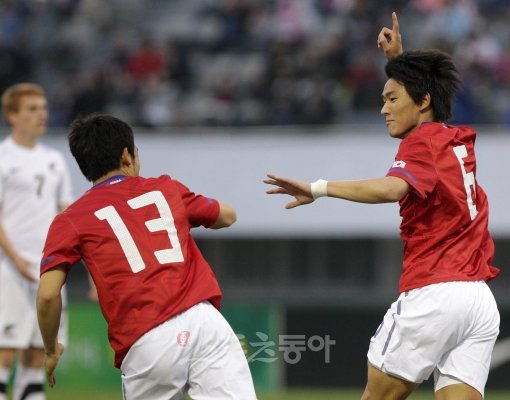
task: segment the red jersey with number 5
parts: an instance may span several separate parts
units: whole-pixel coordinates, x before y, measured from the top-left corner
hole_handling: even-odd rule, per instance
[[[82,258],[96,285],[101,309],[108,324],[108,332],[110,343],[115,352],[115,366],[119,367],[130,346],[147,331],[206,299],[219,309],[222,294],[214,274],[190,234],[190,229],[200,225],[208,227],[215,223],[219,214],[219,205],[217,201],[193,193],[179,182],[165,175],[158,178],[115,176],[93,187],[54,220],[49,230],[41,264],[41,274],[62,263],[67,263],[71,266]]]
[[[392,168],[388,171],[387,176],[394,176],[405,180],[413,189],[400,201],[401,235],[404,245],[403,270],[400,281],[400,292],[440,282],[459,281],[491,280],[499,274],[499,270],[491,265],[494,254],[494,244],[488,230],[488,215],[489,209],[487,196],[476,180],[476,159],[474,149],[476,134],[470,127],[450,126],[433,122],[422,124],[419,128],[402,140]]]

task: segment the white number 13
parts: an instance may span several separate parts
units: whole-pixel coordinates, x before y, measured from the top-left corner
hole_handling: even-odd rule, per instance
[[[475,173],[471,172],[467,173],[465,169],[464,162],[463,158],[467,157],[467,150],[465,145],[461,145],[453,148],[460,165],[461,169],[467,198],[467,204],[470,214],[471,220],[475,220],[474,219],[478,213],[475,203],[473,201],[471,191],[471,186],[473,187],[473,191],[476,191],[476,184],[474,174]]]
[[[155,251],[154,254],[160,264],[174,263],[184,261],[184,257],[182,252],[175,225],[173,216],[169,206],[161,191],[152,191],[136,197],[127,201],[128,205],[133,209],[138,209],[152,204],[156,206],[161,217],[144,222],[149,232],[167,231],[172,248],[163,249]],[[98,210],[94,214],[100,220],[106,220],[116,236],[130,266],[134,273],[140,272],[146,267],[139,250],[135,243],[133,238],[116,209],[112,206],[108,206]]]

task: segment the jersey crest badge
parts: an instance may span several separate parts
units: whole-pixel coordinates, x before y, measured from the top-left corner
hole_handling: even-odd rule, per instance
[[[402,160],[398,160],[393,163],[392,168],[405,168],[406,162]]]
[[[177,334],[177,344],[181,347],[183,347],[187,346],[189,340],[190,334],[190,332],[188,331],[182,331]]]

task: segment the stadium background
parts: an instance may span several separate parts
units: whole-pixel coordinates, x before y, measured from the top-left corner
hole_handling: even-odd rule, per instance
[[[365,379],[367,342],[396,294],[401,258],[397,205],[366,206],[325,199],[305,209],[283,210],[285,199],[266,196],[262,180],[268,171],[309,180],[380,176],[390,165],[398,143],[389,139],[379,114],[384,58],[374,43],[381,26],[390,24],[390,11],[398,11],[406,48],[439,47],[455,55],[465,87],[455,104],[455,122],[478,125],[478,178],[491,200],[491,228],[497,243],[496,263],[503,272],[492,284],[502,315],[501,333],[488,386],[488,399],[496,398],[496,390],[510,390],[510,276],[508,271],[510,232],[506,159],[509,147],[510,83],[510,5],[504,0],[428,0],[375,2],[367,0],[110,0],[1,1],[0,6],[0,89],[20,80],[38,81],[49,91],[51,130],[44,141],[64,151],[72,170],[76,196],[88,188],[67,151],[64,128],[75,115],[96,111],[113,113],[135,124],[143,175],[169,174],[187,183],[192,189],[233,204],[238,209],[239,223],[224,232],[197,231],[199,246],[210,261],[224,291],[224,313],[242,339],[259,391],[270,395],[287,389],[316,388],[355,388],[351,398],[359,398]],[[59,383],[48,399],[75,398],[81,393],[120,399],[118,371],[113,368],[104,323],[96,305],[86,300],[87,283],[84,268],[78,265],[70,276],[70,342],[57,377]],[[338,398],[338,392],[297,392],[287,398]],[[289,342],[302,348],[298,362],[288,352]],[[336,342],[326,348],[327,338]],[[2,138],[9,132],[3,125]]]

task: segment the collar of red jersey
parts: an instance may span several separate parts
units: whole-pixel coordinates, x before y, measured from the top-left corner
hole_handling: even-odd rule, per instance
[[[99,182],[92,186],[92,188],[95,188],[99,186],[108,185],[112,185],[122,181],[126,179],[128,177],[125,175],[114,175],[100,182]]]

